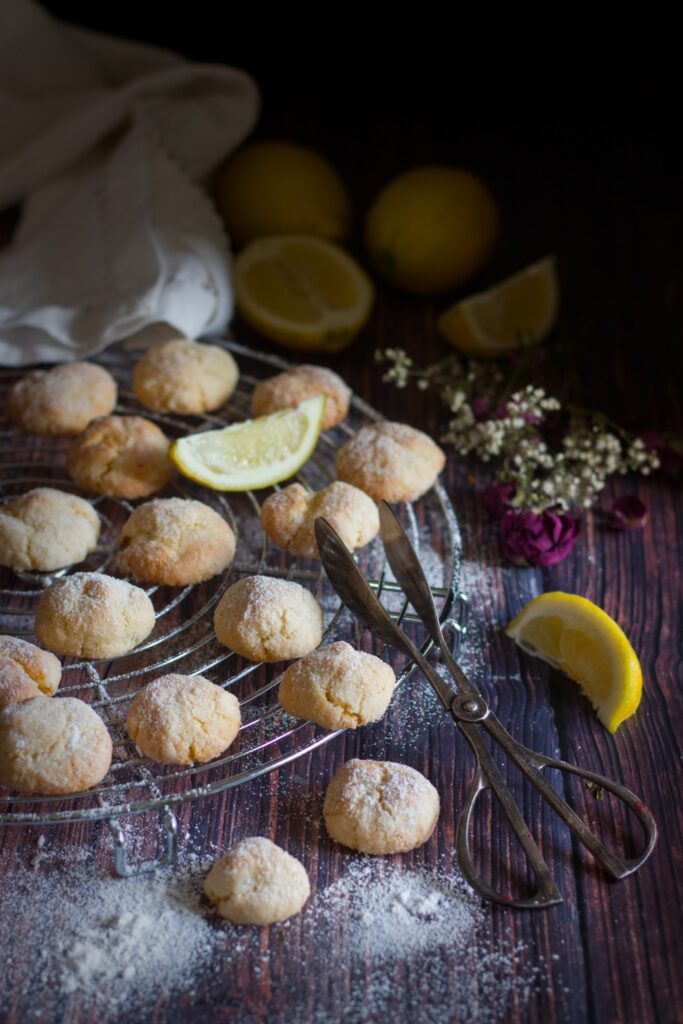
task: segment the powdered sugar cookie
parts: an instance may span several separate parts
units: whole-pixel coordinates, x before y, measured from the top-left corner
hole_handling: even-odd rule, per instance
[[[172,466],[168,457],[169,441],[157,425],[143,418],[134,416],[108,416],[94,422],[74,441],[68,454],[67,465],[72,479],[82,487],[107,496],[128,499],[147,497],[162,488],[171,476]]]
[[[238,380],[238,368],[231,354],[219,346],[202,344],[180,337],[176,337],[148,349],[133,369],[132,381],[134,393],[142,405],[149,409],[164,412],[198,414],[216,409],[222,405],[234,391]]]
[[[43,650],[25,640],[5,635],[0,635],[0,707],[12,702],[23,701],[40,695],[51,696],[58,688],[61,676],[61,664],[54,654]]]
[[[90,503],[75,495],[51,488],[36,488],[0,506],[0,564],[16,569],[46,572],[81,562],[96,546],[100,531],[100,519]]]
[[[167,674],[146,685],[133,699],[127,717],[128,733],[144,755],[158,762],[170,764],[186,764],[209,761],[227,749],[238,734],[241,719],[238,700],[234,695],[199,675],[191,676]]]
[[[309,492],[300,483],[294,483],[270,495],[263,503],[261,513],[261,524],[266,534],[279,546],[295,554],[316,557],[318,553],[314,530],[315,519],[320,516],[327,518],[349,550],[355,550],[370,542],[379,532],[379,518],[376,504],[366,493],[347,483],[336,481],[319,492]]]
[[[297,717],[308,719],[327,729],[352,728],[380,719],[387,709],[396,684],[396,677],[390,666],[374,656],[355,649],[345,642],[339,641],[313,652],[290,666],[283,675],[278,692],[279,702],[287,712]]]
[[[132,650],[153,630],[155,620],[153,605],[145,591],[125,581],[99,573],[78,573],[54,581],[42,594],[37,604],[34,627],[37,640],[47,648],[60,654],[88,658],[113,658]]]
[[[321,429],[326,430],[342,422],[348,413],[351,391],[339,375],[328,369],[317,366],[304,364],[260,382],[256,386],[252,395],[252,411],[255,416],[260,416],[298,405],[302,401],[320,394],[325,394],[327,399]]]
[[[310,592],[295,582],[263,576],[244,577],[230,586],[221,598],[214,615],[214,626],[218,640],[244,657],[257,661],[273,662],[297,658],[309,653],[319,645],[322,638],[323,619],[321,607]]]
[[[228,523],[213,509],[200,501],[176,498],[152,500],[137,507],[125,523],[119,539],[120,548],[117,558],[117,566],[122,573],[131,575],[134,579],[162,585],[183,585],[201,582],[225,570],[232,560],[235,549],[235,537]]]
[[[7,415],[20,429],[30,434],[48,436],[78,435],[95,418],[108,415],[116,405],[117,395],[117,386],[113,377],[102,367],[86,362],[75,362],[53,367],[47,371],[41,370],[32,371],[16,383],[9,392],[6,408]]]
[[[112,742],[104,723],[90,706],[75,698],[53,698],[37,696],[32,699],[8,705],[0,711],[0,784],[21,793],[55,795],[83,791],[100,782],[110,768],[112,754]]]
[[[339,478],[360,488],[375,499],[393,502],[416,500],[432,487],[445,464],[445,454],[433,440],[421,431],[402,423],[380,422],[363,428],[350,438],[337,452],[335,463]]]
[[[221,916],[235,923],[261,925],[283,921],[299,912],[310,895],[310,884],[306,870],[298,860],[264,837],[250,837],[239,842],[224,854],[213,866],[204,883],[204,892]]]
[[[405,852],[422,845],[432,834],[439,814],[440,804],[437,791],[421,773],[405,765],[392,762],[354,759],[346,763],[329,784],[324,801],[323,814],[329,835],[341,844],[364,853],[381,855]]]

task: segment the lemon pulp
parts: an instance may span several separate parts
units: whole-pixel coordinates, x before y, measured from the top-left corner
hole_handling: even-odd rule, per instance
[[[235,263],[234,274],[237,307],[244,319],[267,337],[292,349],[336,351],[348,345],[367,320],[374,296],[372,284],[362,268],[344,251],[328,242],[303,236],[291,236],[256,240],[240,253]]]
[[[636,655],[628,639],[616,622],[595,604],[580,596],[561,592],[553,592],[541,595],[529,602],[507,627],[506,633],[529,653],[541,658],[562,671],[579,684],[582,691],[591,701],[604,725],[612,732],[637,709],[642,695],[642,672]]]
[[[321,395],[306,400],[295,407],[219,429],[190,435],[176,440],[171,446],[169,454],[173,463],[183,474],[196,482],[216,490],[229,491],[242,491],[270,486],[290,477],[308,460],[314,449],[320,433],[326,397]]]
[[[468,355],[494,357],[517,348],[537,344],[545,338],[554,325],[557,314],[559,292],[554,258],[546,257],[507,279],[492,289],[474,295],[450,307],[438,320],[438,329],[453,345]]]

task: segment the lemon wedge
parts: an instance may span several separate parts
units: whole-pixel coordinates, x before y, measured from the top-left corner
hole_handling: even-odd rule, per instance
[[[549,592],[531,600],[509,624],[505,632],[522,648],[562,671],[579,684],[582,691],[592,703],[602,723],[611,733],[638,708],[642,691],[642,673],[638,659],[627,637],[614,620],[595,604],[581,596],[560,592]]]
[[[220,429],[192,434],[174,441],[169,452],[171,460],[181,473],[196,482],[216,490],[225,491],[243,491],[267,487],[291,477],[308,459],[314,450],[320,434],[326,396],[320,395],[301,402],[298,406]]]
[[[306,236],[260,238],[247,246],[237,257],[234,267],[234,280],[237,308],[247,322],[266,337],[294,350],[335,352],[346,347],[366,322],[372,306],[375,290],[363,269],[343,250],[329,242]]]
[[[494,357],[519,348],[540,343],[554,326],[557,316],[559,291],[555,263],[553,257],[546,257],[507,279],[495,287],[472,296],[450,307],[439,319],[437,325],[442,335],[463,353],[477,357]]]

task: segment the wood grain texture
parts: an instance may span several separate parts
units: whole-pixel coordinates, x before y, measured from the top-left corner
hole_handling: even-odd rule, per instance
[[[478,465],[451,457],[443,478],[460,517],[466,561],[487,566],[470,598],[486,639],[477,680],[508,730],[523,743],[620,779],[644,798],[657,817],[661,836],[651,860],[634,878],[610,884],[510,767],[504,771],[565,897],[562,905],[537,914],[488,907],[485,930],[497,940],[524,944],[523,965],[540,968],[542,981],[526,1001],[514,996],[504,1018],[512,1024],[672,1024],[683,1020],[683,818],[681,811],[683,513],[678,486],[665,477],[611,483],[600,504],[635,490],[651,510],[645,530],[625,535],[608,531],[597,514],[587,519],[581,541],[567,560],[545,571],[521,570],[504,565],[475,491],[487,478]],[[681,268],[674,258],[683,227],[672,176],[656,183],[654,172],[622,174],[617,156],[597,162],[548,150],[500,163],[494,142],[481,141],[476,158],[506,210],[505,237],[493,264],[476,284],[484,285],[553,249],[559,255],[563,301],[559,330],[536,371],[561,396],[605,411],[627,425],[683,431],[680,407]],[[302,858],[319,892],[341,875],[352,857],[329,841],[319,823],[325,784],[344,761],[353,756],[403,760],[427,774],[441,793],[443,810],[437,831],[427,845],[400,860],[406,865],[452,863],[455,823],[472,771],[472,758],[447,717],[421,716],[415,700],[392,707],[383,723],[341,736],[320,750],[234,792],[184,806],[179,813],[182,835],[193,834],[195,846],[228,845],[247,834],[265,834]],[[148,1018],[158,1024],[186,1021],[284,1024],[339,1019],[339,1005],[368,981],[347,955],[343,921],[338,948],[324,957],[301,922],[288,930],[284,946],[277,928],[254,932],[248,952],[236,965],[228,960],[195,984],[195,994],[160,1000]],[[502,628],[527,600],[546,589],[581,593],[603,607],[628,631],[643,666],[645,685],[642,707],[612,738],[570,682],[521,654],[503,635]],[[412,299],[380,286],[373,318],[354,348],[326,362],[389,418],[406,420],[437,436],[444,423],[437,401],[413,389],[400,392],[383,383],[371,357],[373,347],[403,346],[420,362],[444,353],[433,326],[444,302]],[[267,122],[267,131],[314,141],[338,160],[361,207],[396,167],[432,158],[463,160],[451,133],[414,122],[408,140],[398,121],[386,120],[339,139],[320,121],[289,113]],[[66,1002],[45,990],[11,1002],[6,1024],[23,1024],[24,1020],[93,1022],[104,1018],[73,996]],[[519,863],[495,808],[486,802],[476,817],[475,840],[485,870],[500,881]],[[395,975],[395,998],[380,1016],[358,1017],[369,1024],[420,1024],[428,999],[414,971]],[[105,825],[51,829],[48,840],[68,851],[88,843],[99,864],[106,865],[111,851]],[[567,790],[589,822],[629,838],[628,823],[579,785],[567,784]],[[0,832],[0,868],[27,862],[36,845],[36,830],[3,828]],[[152,856],[157,839],[154,815],[136,822],[138,856]],[[14,957],[31,959],[29,938],[18,929]],[[248,344],[263,344],[238,320],[234,335]],[[134,1006],[117,1021],[142,1019]],[[443,1004],[441,1020],[451,1021],[449,1005]]]

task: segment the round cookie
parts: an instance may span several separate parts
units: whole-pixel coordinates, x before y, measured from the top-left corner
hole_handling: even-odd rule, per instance
[[[230,353],[218,346],[198,343],[185,338],[178,337],[149,348],[133,369],[132,380],[133,390],[140,403],[148,409],[163,412],[197,414],[218,409],[235,390],[239,374],[237,364]]]
[[[310,884],[306,870],[299,861],[265,837],[250,837],[239,842],[229,850],[213,865],[204,883],[204,891],[220,916],[235,923],[261,925],[283,921],[299,912],[310,895]]]
[[[278,692],[278,699],[282,707],[291,715],[312,721],[326,729],[354,728],[379,719],[383,716],[390,702],[396,683],[396,677],[390,666],[374,656],[355,649],[345,642],[339,641],[313,652],[290,666],[283,675]]]
[[[160,763],[181,765],[209,761],[227,749],[238,734],[241,722],[239,703],[235,696],[201,676],[189,676],[172,673],[158,678],[147,685],[133,699],[127,717],[127,726],[130,736],[144,755]]]
[[[261,513],[261,524],[264,531],[276,544],[294,554],[318,557],[318,550],[314,530],[315,519],[320,516],[325,517],[335,529],[347,547],[352,551],[365,545],[376,536],[379,530],[379,515],[374,501],[363,490],[343,482],[335,481],[319,492],[309,492],[300,483],[294,483],[270,495],[263,503]]]
[[[337,452],[335,464],[339,478],[360,488],[376,500],[394,502],[415,500],[432,487],[445,464],[445,453],[427,434],[405,424],[392,422],[381,422],[363,428],[350,438]]]
[[[59,569],[83,561],[96,546],[100,531],[100,519],[91,504],[76,495],[50,488],[36,488],[0,506],[0,564],[16,569],[43,572]]]
[[[214,625],[218,640],[242,656],[254,661],[274,662],[298,658],[309,653],[319,645],[322,639],[323,617],[321,607],[310,592],[295,582],[257,575],[240,579],[226,590],[215,610]]]
[[[0,634],[0,707],[12,702],[24,701],[40,695],[52,696],[59,686],[61,675],[61,664],[54,654],[42,650],[36,646],[22,639]]]
[[[225,570],[232,560],[235,549],[235,537],[228,523],[213,509],[200,501],[177,498],[153,500],[139,506],[133,511],[124,525],[119,540],[120,548],[117,558],[117,566],[120,571],[136,579],[162,585],[179,586],[203,581]]]
[[[153,629],[155,620],[152,602],[143,590],[125,581],[99,573],[76,573],[55,581],[43,592],[37,604],[35,618],[35,635],[42,645],[60,654],[78,657],[100,659],[117,657],[135,648]]]
[[[37,696],[32,699],[8,705],[0,711],[0,783],[9,789],[28,794],[57,795],[83,791],[98,783],[109,771],[112,755],[112,742],[106,727],[95,711],[87,704],[75,698],[54,698]]]
[[[353,759],[345,764],[329,784],[324,801],[323,814],[327,830],[331,837],[343,845],[364,853],[380,855],[406,852],[423,844],[431,836],[439,815],[440,803],[437,791],[421,773],[405,765],[392,762]]]
[[[260,416],[298,405],[302,401],[320,394],[327,396],[321,429],[326,430],[342,422],[348,413],[351,391],[339,375],[328,369],[317,366],[304,364],[257,383],[252,395],[252,411],[255,416]]]
[[[132,416],[108,416],[94,422],[73,442],[67,457],[67,466],[72,479],[80,486],[106,496],[130,499],[147,497],[162,488],[171,476],[172,468],[168,455],[169,441],[159,427],[144,418]]]
[[[74,362],[42,370],[32,371],[16,383],[10,391],[7,399],[6,412],[11,421],[26,433],[44,436],[63,436],[79,434],[95,418],[108,415],[115,408],[117,397],[117,385],[113,377],[102,367],[86,362]]]

